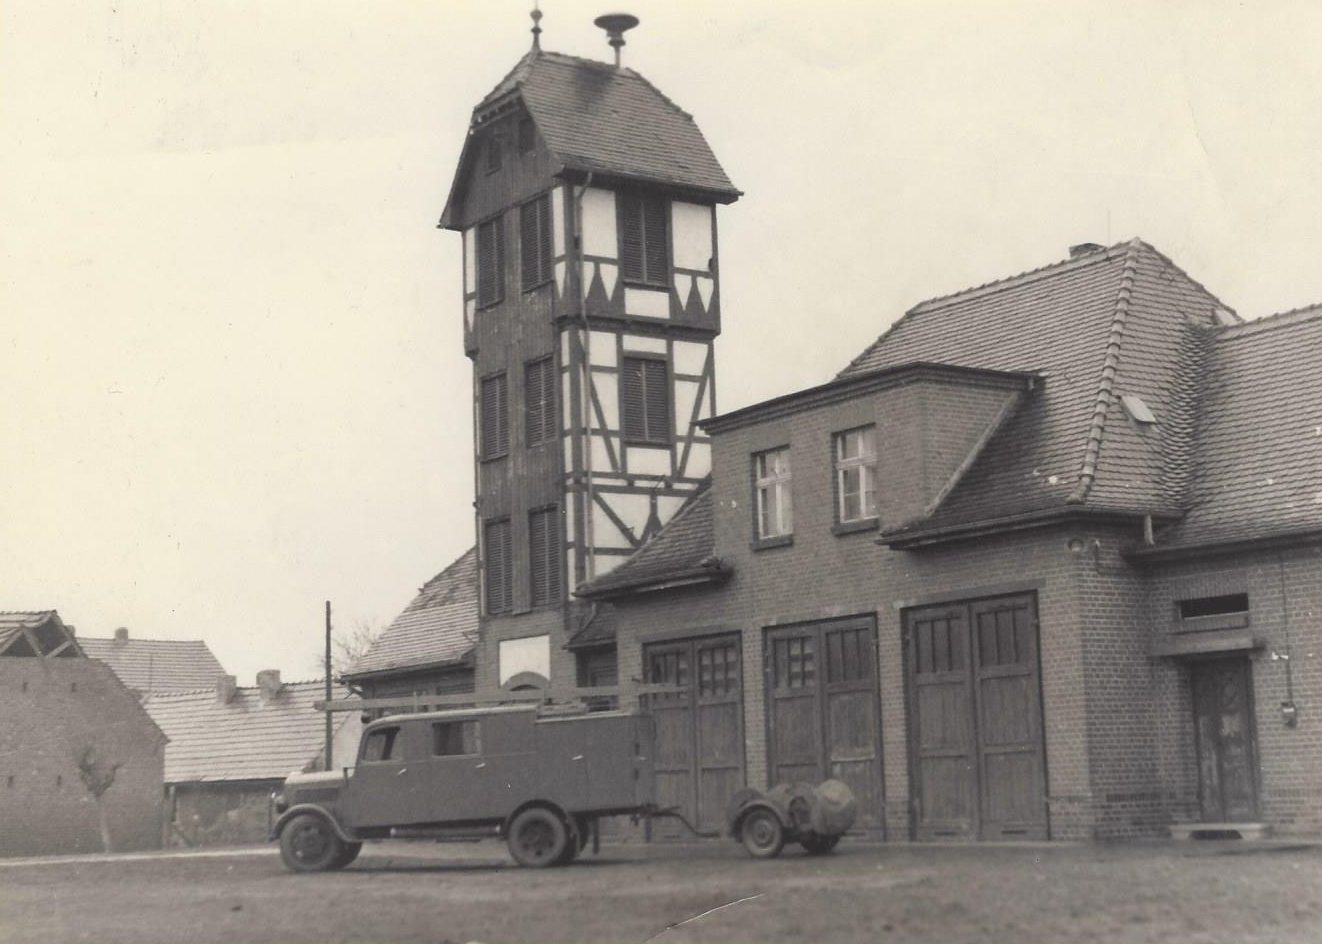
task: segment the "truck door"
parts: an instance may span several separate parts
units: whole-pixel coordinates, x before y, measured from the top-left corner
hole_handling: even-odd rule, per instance
[[[416,739],[416,725],[399,724],[373,728],[364,735],[360,748],[358,762],[345,790],[345,819],[356,828],[402,825],[418,822],[421,814],[420,768],[417,745],[410,742]]]

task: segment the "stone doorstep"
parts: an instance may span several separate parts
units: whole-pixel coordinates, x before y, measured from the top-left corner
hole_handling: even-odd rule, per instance
[[[1257,822],[1249,823],[1206,823],[1174,824],[1169,827],[1171,838],[1177,840],[1216,839],[1238,838],[1245,840],[1261,840],[1269,838],[1272,830],[1270,824]]]

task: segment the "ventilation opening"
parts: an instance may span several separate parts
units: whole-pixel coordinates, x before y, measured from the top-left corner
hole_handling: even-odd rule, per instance
[[[1249,605],[1247,593],[1234,594],[1178,601],[1180,618],[1185,620],[1248,613]]]

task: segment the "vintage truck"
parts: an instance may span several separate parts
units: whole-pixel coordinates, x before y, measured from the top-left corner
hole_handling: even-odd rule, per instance
[[[355,859],[364,841],[387,839],[467,840],[504,837],[513,858],[524,866],[566,864],[586,845],[600,816],[646,813],[654,808],[655,785],[652,724],[649,716],[608,711],[545,716],[533,705],[514,705],[389,716],[370,722],[364,729],[355,766],[333,771],[291,775],[273,801],[272,839],[278,839],[284,864],[293,871],[312,872],[343,868]]]

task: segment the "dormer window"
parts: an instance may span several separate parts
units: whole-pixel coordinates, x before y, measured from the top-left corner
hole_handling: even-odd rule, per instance
[[[501,141],[496,134],[487,135],[484,148],[484,172],[489,174],[499,170],[502,164],[502,153]]]
[[[518,149],[521,154],[527,154],[534,150],[536,142],[536,130],[531,118],[524,117],[518,121]]]
[[[624,193],[618,197],[620,212],[619,226],[621,243],[620,254],[623,278],[628,282],[660,287],[668,286],[670,277],[669,262],[669,238],[668,203],[663,199]]]

